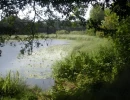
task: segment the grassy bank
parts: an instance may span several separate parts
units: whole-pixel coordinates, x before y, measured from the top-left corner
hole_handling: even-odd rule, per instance
[[[72,52],[69,56],[67,56],[65,60],[58,62],[54,65],[53,74],[56,84],[53,89],[52,96],[53,99],[56,100],[100,100],[104,100],[104,98],[111,97],[108,99],[112,99],[114,95],[114,97],[118,96],[118,94],[111,94],[111,91],[108,89],[115,80],[118,73],[120,62],[118,54],[115,49],[113,43],[111,39],[101,38],[92,37],[92,36],[84,38],[86,37],[84,35],[82,40],[76,38],[75,40],[77,40],[77,44],[74,48]]]
[[[47,92],[46,94],[44,93],[43,92],[41,89],[36,86],[32,88],[29,88],[23,80],[24,79],[20,78],[20,76],[18,72],[14,73],[10,71],[5,77],[2,77],[1,75],[0,80],[0,100],[45,100],[45,99],[47,100],[46,95],[47,97]]]
[[[84,34],[83,35],[77,34],[76,35],[72,34],[52,34],[48,35],[49,38],[53,38],[62,39],[75,40],[93,40],[95,38],[93,36],[89,36]]]
[[[58,34],[54,33],[56,34],[50,34],[40,33],[33,35],[35,36],[31,35],[11,35],[13,36],[6,35],[2,35],[0,36],[1,40],[3,40],[4,43],[4,40],[16,40],[23,41],[33,39],[45,39],[49,38],[56,39],[60,39],[75,40],[92,40],[96,38],[94,36],[90,36],[85,34],[80,34],[76,32],[75,34],[71,34],[72,33],[66,34]],[[73,31],[71,32],[73,33]]]

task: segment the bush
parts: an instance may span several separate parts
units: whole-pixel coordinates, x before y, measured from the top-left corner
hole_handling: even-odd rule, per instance
[[[96,53],[90,55],[89,53],[89,55],[83,52],[77,52],[73,54],[68,58],[67,58],[63,61],[59,62],[56,66],[57,69],[55,69],[55,77],[58,78],[67,79],[69,81],[76,81],[76,79],[78,75],[79,74],[83,74],[90,77],[90,75],[93,79],[93,74],[95,74],[95,77],[98,77],[97,80],[100,72],[101,74],[102,72],[102,79],[104,76],[105,78],[103,79],[105,80],[106,77],[105,74],[110,72],[110,74],[114,66],[116,59],[116,55],[115,57],[114,50],[112,48],[110,49],[106,47],[101,47],[99,51]],[[98,73],[97,75],[97,71],[99,71]],[[57,67],[58,66],[60,67]]]
[[[70,31],[70,34],[75,34],[73,35],[78,34],[85,34],[85,31]]]
[[[55,32],[57,33],[55,34],[69,34],[69,32],[65,30],[60,30]]]
[[[124,19],[121,21],[117,30],[117,32],[114,38],[114,39],[116,46],[116,47],[120,53],[120,54],[124,60],[124,63],[127,63],[129,66],[130,62],[130,43],[129,45],[130,41],[130,17],[129,17],[125,19]]]
[[[99,50],[94,52],[90,54],[89,52],[89,54],[82,52],[77,52],[73,53],[70,57],[65,59],[65,60],[60,62],[54,66],[54,77],[57,82],[53,92],[55,95],[56,100],[64,99],[66,98],[69,100],[86,100],[86,98],[89,100],[95,100],[93,99],[97,97],[97,94],[104,91],[108,84],[110,84],[114,81],[115,77],[117,74],[118,66],[117,62],[119,57],[115,51],[114,47],[100,47]],[[64,93],[64,94],[61,98],[60,92]],[[69,84],[72,83],[73,83],[73,87],[72,89],[72,85]]]
[[[86,32],[87,34],[91,36],[95,36],[94,29],[92,27],[91,29],[87,29]]]
[[[96,34],[96,36],[100,37],[104,37],[104,32],[101,32],[97,31]]]

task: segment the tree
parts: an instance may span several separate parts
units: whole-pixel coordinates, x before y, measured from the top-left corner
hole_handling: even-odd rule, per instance
[[[29,22],[28,26],[30,30],[28,30],[32,33],[32,37],[34,37],[35,31],[35,22],[36,16],[39,16],[39,14],[37,10],[36,5],[38,5],[42,7],[47,7],[46,12],[47,12],[52,16],[53,11],[51,9],[52,7],[59,12],[64,14],[65,15],[69,16],[71,13],[69,12],[74,12],[74,14],[84,22],[85,20],[79,15],[84,14],[79,12],[82,11],[84,12],[84,9],[86,9],[88,4],[92,3],[90,4],[94,5],[97,4],[101,5],[102,10],[103,9],[107,7],[108,7],[114,12],[118,15],[120,20],[123,18],[123,19],[129,16],[130,16],[130,4],[129,0],[104,0],[104,2],[98,2],[101,0],[0,0],[0,10],[2,11],[1,15],[1,19],[3,19],[12,15],[16,17],[19,11],[20,10],[24,10],[26,7],[26,5],[30,5],[35,13],[35,14],[34,18],[30,21]],[[98,28],[98,25],[100,24],[96,24],[100,22],[98,22],[91,19],[90,18],[90,22],[95,28],[95,32]],[[10,29],[11,28],[5,30],[7,30],[7,34]],[[17,31],[16,30],[13,26],[14,29],[11,30]],[[77,7],[78,9],[78,10],[76,9]],[[2,29],[2,28],[0,29],[1,31]]]
[[[116,15],[116,13],[110,11],[110,9],[105,9],[105,17],[103,21],[102,22],[102,27],[110,30],[113,29],[113,30],[117,29],[117,27],[119,23],[118,19],[120,18]]]
[[[90,17],[91,19],[96,21],[100,21],[104,19],[104,12],[101,6],[99,5],[95,5],[91,11],[90,12]]]
[[[68,15],[70,11],[71,13],[75,8],[75,6],[81,7],[82,8],[88,5],[89,3],[94,4],[98,3],[99,4],[103,7],[101,8],[107,7],[111,7],[109,8],[113,10],[113,11],[117,13],[117,15],[122,16],[120,17],[125,17],[130,15],[130,9],[129,4],[130,4],[129,0],[104,0],[104,2],[99,2],[99,0],[1,0],[0,3],[0,9],[3,11],[2,16],[6,16],[13,15],[18,13],[19,9],[24,9],[27,4],[28,4],[34,7],[34,11],[35,10],[35,6],[38,5],[42,6],[43,7],[47,6],[48,10],[49,8],[50,3],[56,10],[65,14]]]
[[[88,20],[87,27],[89,29],[93,28],[94,30],[94,34],[96,34],[96,32],[99,28],[99,27],[101,24],[101,22],[104,18],[104,12],[101,7],[101,6],[96,4],[90,12],[90,19]]]
[[[71,17],[70,14],[71,16],[70,12],[73,12],[74,15],[82,21],[82,23],[85,22],[85,21],[81,15],[84,15],[85,11],[85,8],[86,10],[88,4],[91,3],[93,5],[97,4],[101,5],[101,7],[102,9],[106,7],[109,7],[112,11],[116,12],[117,16],[118,14],[120,18],[124,18],[130,15],[130,2],[127,0],[106,0],[103,2],[99,2],[99,0],[1,0],[0,3],[0,10],[2,10],[1,16],[2,20],[4,17],[7,17],[11,15],[16,16],[17,16],[17,15],[19,11],[20,10],[24,10],[26,7],[26,5],[30,5],[33,9],[35,12],[35,16],[39,16],[39,14],[37,10],[36,9],[36,5],[38,5],[42,7],[47,7],[46,12],[50,12],[50,16],[53,12],[51,9],[53,6],[53,8],[61,13],[64,13],[62,14],[69,16],[67,17]],[[34,17],[33,21],[34,21],[36,17]],[[51,4],[52,7],[50,7]]]
[[[102,19],[101,27],[102,31],[103,29],[106,34],[109,33],[110,34],[111,33],[115,33],[117,29],[117,28],[119,25],[119,16],[117,16],[117,14],[113,12],[112,13],[110,9],[105,9],[105,17],[103,21]]]

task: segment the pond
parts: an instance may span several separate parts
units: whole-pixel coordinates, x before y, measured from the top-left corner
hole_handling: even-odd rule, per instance
[[[2,75],[3,76],[5,75],[10,71],[14,72],[18,71],[21,77],[25,80],[27,85],[32,86],[36,85],[43,89],[44,90],[46,90],[50,88],[54,85],[54,81],[51,75],[52,73],[52,64],[57,61],[63,59],[67,54],[67,49],[66,51],[67,46],[70,46],[70,41],[64,40],[48,39],[46,40],[39,40],[42,45],[40,47],[36,48],[34,42],[33,45],[33,51],[31,55],[26,55],[28,54],[21,55],[20,52],[21,48],[25,45],[21,43],[23,42],[11,41],[7,42],[4,47],[0,47],[0,50],[2,50],[2,53],[0,57],[0,72]]]

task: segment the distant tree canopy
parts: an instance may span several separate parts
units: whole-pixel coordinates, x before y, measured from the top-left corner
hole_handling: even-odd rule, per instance
[[[85,21],[83,18],[85,11],[89,4],[95,5],[96,4],[100,5],[102,9],[106,8],[107,7],[113,12],[115,12],[118,17],[119,15],[119,20],[127,18],[129,15],[130,17],[130,0],[104,0],[101,2],[102,0],[0,0],[0,12],[1,18],[3,21],[5,26],[3,26],[3,23],[0,23],[0,31],[2,30],[6,33],[11,32],[11,34],[19,31],[20,33],[22,30],[23,34],[25,32],[30,34],[30,32],[33,36],[34,38],[35,30],[35,26],[38,26],[36,25],[35,24],[35,16],[34,19],[32,21],[24,20],[22,20],[22,22],[21,27],[17,27],[20,25],[16,25],[16,22],[21,22],[21,21],[14,17],[9,17],[12,16],[17,16],[20,10],[24,10],[26,7],[26,5],[30,5],[32,7],[36,17],[39,13],[37,12],[36,7],[38,5],[42,7],[42,8],[45,7],[47,8],[46,11],[51,17],[51,15],[53,12],[51,9],[53,8],[54,10],[64,14],[66,16],[71,18],[69,19],[74,19],[72,18],[76,17],[81,20],[80,24],[81,23]],[[91,23],[94,25],[96,31],[98,27],[97,26],[98,26],[97,22],[95,23],[92,19]],[[103,27],[109,27],[107,26],[107,22],[105,19],[103,23],[102,22]],[[1,41],[6,40],[0,36],[0,44],[1,42]],[[32,39],[30,40],[28,40],[28,44],[32,44]],[[75,15],[71,16],[71,14],[72,13]],[[112,24],[110,23],[114,21],[110,21],[109,24]],[[106,19],[110,18],[108,17],[104,18]],[[114,17],[114,15],[110,17]],[[75,26],[74,22],[73,25],[74,26]],[[50,23],[49,21],[48,24]],[[6,23],[8,24],[5,24]]]
[[[70,17],[67,19],[71,20],[75,19],[76,16],[81,21],[80,24],[85,25],[85,19],[83,17],[85,13],[85,9],[87,8],[88,4],[92,4],[93,5],[97,4],[101,6],[100,7],[99,9],[103,9],[107,7],[112,11],[116,13],[119,17],[119,19],[125,18],[126,17],[130,15],[130,4],[129,0],[104,0],[104,2],[102,2],[99,0],[0,0],[0,4],[1,16],[2,19],[5,19],[6,16],[7,18],[11,16],[17,16],[19,10],[24,10],[26,7],[26,5],[30,5],[33,9],[34,13],[35,11],[35,16],[38,16],[38,11],[37,13],[36,6],[38,5],[42,7],[46,7],[47,8],[45,12],[49,12],[49,13],[51,17],[51,13],[53,13],[52,8],[53,6],[54,10],[55,10],[61,13],[62,13],[68,17]],[[102,13],[103,15],[102,11],[99,11],[95,10],[95,12],[99,12],[98,15],[92,15],[95,13],[91,13],[91,21],[90,19],[91,24],[93,24],[95,28],[95,32],[96,31],[100,22],[99,20],[103,20],[102,19],[103,17]],[[12,32],[16,31],[14,32],[18,31],[18,28],[16,24],[14,23],[18,22],[18,19],[16,17],[17,21],[13,20],[16,18],[10,20],[15,22],[8,24],[9,26],[7,27],[6,25],[6,28],[1,25],[2,27],[1,26],[0,30],[4,29],[9,28],[9,32],[11,30]],[[35,32],[34,29],[35,24],[34,23],[35,17],[34,20],[28,22],[30,23],[27,25],[26,21],[22,21],[24,25],[21,26],[30,26],[29,27],[29,32],[29,33],[33,33]],[[47,25],[50,25],[49,22],[47,22]],[[94,17],[98,20],[95,21]],[[26,31],[28,28],[24,29]],[[74,15],[70,14],[73,13]],[[10,21],[9,19],[8,21]],[[32,27],[32,31],[31,29]],[[96,18],[97,17],[99,18]]]

